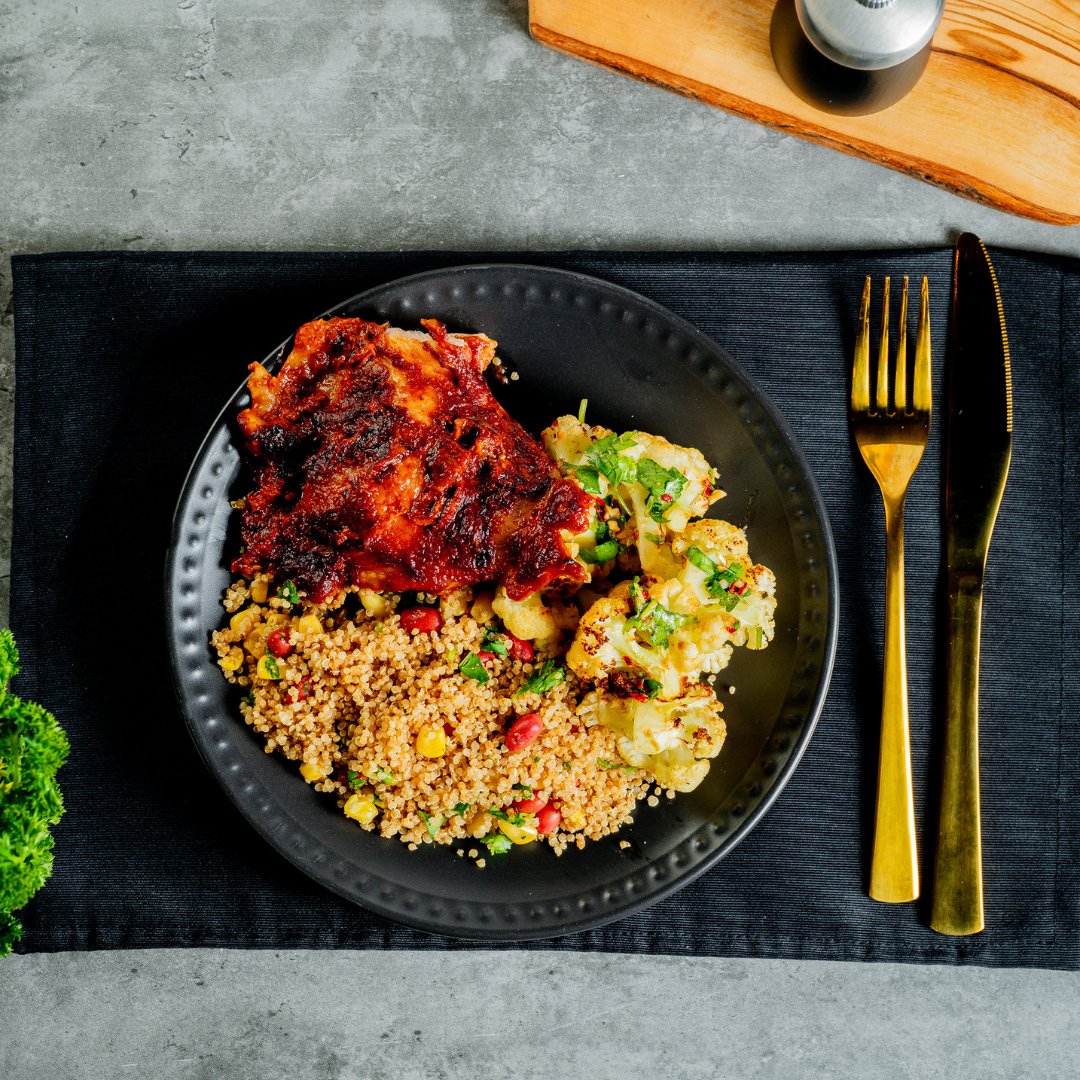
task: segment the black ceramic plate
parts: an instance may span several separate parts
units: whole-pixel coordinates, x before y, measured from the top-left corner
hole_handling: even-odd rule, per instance
[[[777,633],[765,652],[740,651],[716,683],[725,703],[728,741],[701,787],[655,808],[640,806],[633,824],[616,835],[557,856],[544,844],[518,848],[480,870],[448,846],[423,845],[418,851],[359,829],[301,779],[294,764],[264,753],[263,742],[241,722],[235,694],[218,672],[207,637],[223,621],[222,599],[235,542],[229,503],[237,484],[241,461],[230,420],[248,400],[244,390],[228,403],[196,456],[176,512],[165,587],[175,684],[190,731],[210,770],[257,831],[284,856],[325,887],[389,918],[420,929],[462,937],[509,940],[549,937],[594,927],[647,906],[689,882],[736,846],[773,801],[804,751],[823,703],[835,650],[837,611],[835,555],[820,496],[787,426],[758,388],[712,340],[666,310],[637,294],[584,275],[529,266],[487,265],[442,270],[395,281],[346,301],[327,315],[356,315],[415,329],[421,317],[437,317],[453,330],[488,333],[521,380],[495,390],[507,410],[535,432],[588,397],[588,420],[619,430],[639,428],[700,449],[719,470],[726,496],[713,511],[748,529],[754,557],[777,572]],[[286,341],[266,362],[276,364],[292,343]]]

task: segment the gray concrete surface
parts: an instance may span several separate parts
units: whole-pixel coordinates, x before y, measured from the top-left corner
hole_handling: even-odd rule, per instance
[[[124,248],[782,248],[887,246],[947,242],[957,229],[974,230],[990,242],[1080,255],[1080,233],[1001,215],[872,164],[839,155],[547,51],[528,39],[523,0],[325,0],[284,6],[261,0],[98,3],[58,0],[0,0],[0,387],[0,611],[7,611],[13,334],[8,255],[26,250]],[[43,1077],[335,1077],[668,1076],[1021,1077],[1078,1075],[1079,978],[1063,973],[521,953],[464,955],[165,951],[17,957],[0,963],[0,1076],[8,1080]]]
[[[23,979],[20,994],[0,995],[0,1073],[10,1080],[118,1077],[198,1080],[287,1078],[301,1080],[566,1077],[599,1080],[658,1077],[668,1080],[786,1080],[809,1077],[1013,1080],[1080,1075],[1080,1040],[1076,1040],[1075,978],[1048,972],[1035,982],[1016,972],[794,962],[537,954],[238,953],[214,950],[184,950],[166,954],[131,952],[84,955],[79,979],[72,980],[67,956],[17,961],[34,972]]]

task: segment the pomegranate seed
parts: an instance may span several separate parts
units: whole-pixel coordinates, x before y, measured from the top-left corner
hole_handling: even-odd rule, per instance
[[[509,635],[510,639],[509,646],[509,653],[512,659],[525,663],[532,662],[534,658],[535,654],[534,646],[531,642]]]
[[[561,811],[552,805],[546,805],[537,813],[537,831],[539,835],[545,835],[553,832],[557,830],[561,822]]]
[[[423,633],[434,633],[442,627],[442,619],[436,607],[420,606],[405,610],[400,615],[400,623],[403,628],[408,631],[416,630]]]
[[[505,738],[505,745],[509,751],[516,751],[523,749],[532,743],[541,734],[544,725],[540,715],[536,713],[528,713],[515,720],[507,732]]]
[[[293,647],[290,641],[290,630],[283,627],[273,630],[268,636],[266,642],[268,651],[276,658],[282,659],[290,655],[293,651]]]

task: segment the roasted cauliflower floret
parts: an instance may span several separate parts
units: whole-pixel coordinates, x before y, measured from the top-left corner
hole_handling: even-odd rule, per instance
[[[679,613],[695,615],[695,634],[715,642],[724,633],[731,645],[745,645],[751,649],[763,649],[774,636],[775,577],[769,568],[751,562],[745,532],[724,521],[704,520],[692,523],[672,541],[672,551],[680,565],[676,575],[653,586],[651,592],[662,604]],[[714,672],[720,668],[706,666],[704,670]]]
[[[502,620],[507,630],[516,637],[534,642],[541,649],[556,644],[563,631],[572,632],[578,626],[579,612],[575,605],[554,599],[545,599],[539,592],[531,594],[523,600],[516,601],[509,598],[500,585],[491,603],[492,609]]]
[[[635,609],[641,610],[645,592],[634,582],[621,582],[606,596],[596,601],[582,616],[567,656],[568,667],[581,679],[596,682],[628,674],[651,680],[658,692],[674,698],[694,676],[693,660],[685,648],[673,649],[669,629],[635,621]],[[631,596],[635,587],[638,604]]]
[[[615,732],[620,755],[629,765],[645,770],[663,786],[680,791],[691,791],[699,785],[709,770],[709,761],[719,753],[726,737],[726,727],[722,717],[722,707],[708,687],[696,683],[682,695],[672,700],[656,699],[641,701],[615,695],[605,690],[592,691],[582,702],[578,712],[588,724],[601,722]]]
[[[678,446],[660,437],[637,431],[616,434],[608,429],[587,425],[570,415],[558,418],[541,436],[546,450],[559,463],[564,473],[578,482],[589,493],[597,497],[599,504],[620,511],[617,525],[608,524],[624,548],[632,545],[638,549],[641,568],[648,573],[663,573],[663,549],[670,535],[684,529],[691,518],[705,513],[711,504],[723,494],[716,488],[716,474],[699,450]]]

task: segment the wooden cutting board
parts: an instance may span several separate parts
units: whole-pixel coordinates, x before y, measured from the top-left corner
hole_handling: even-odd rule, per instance
[[[774,0],[530,0],[530,31],[536,39],[559,50],[672,89],[783,131],[880,163],[1006,211],[1053,224],[1080,223],[1080,0],[948,0],[926,71],[914,91],[891,108],[870,116],[846,117],[819,112],[794,95],[778,76],[770,53],[769,30]]]

